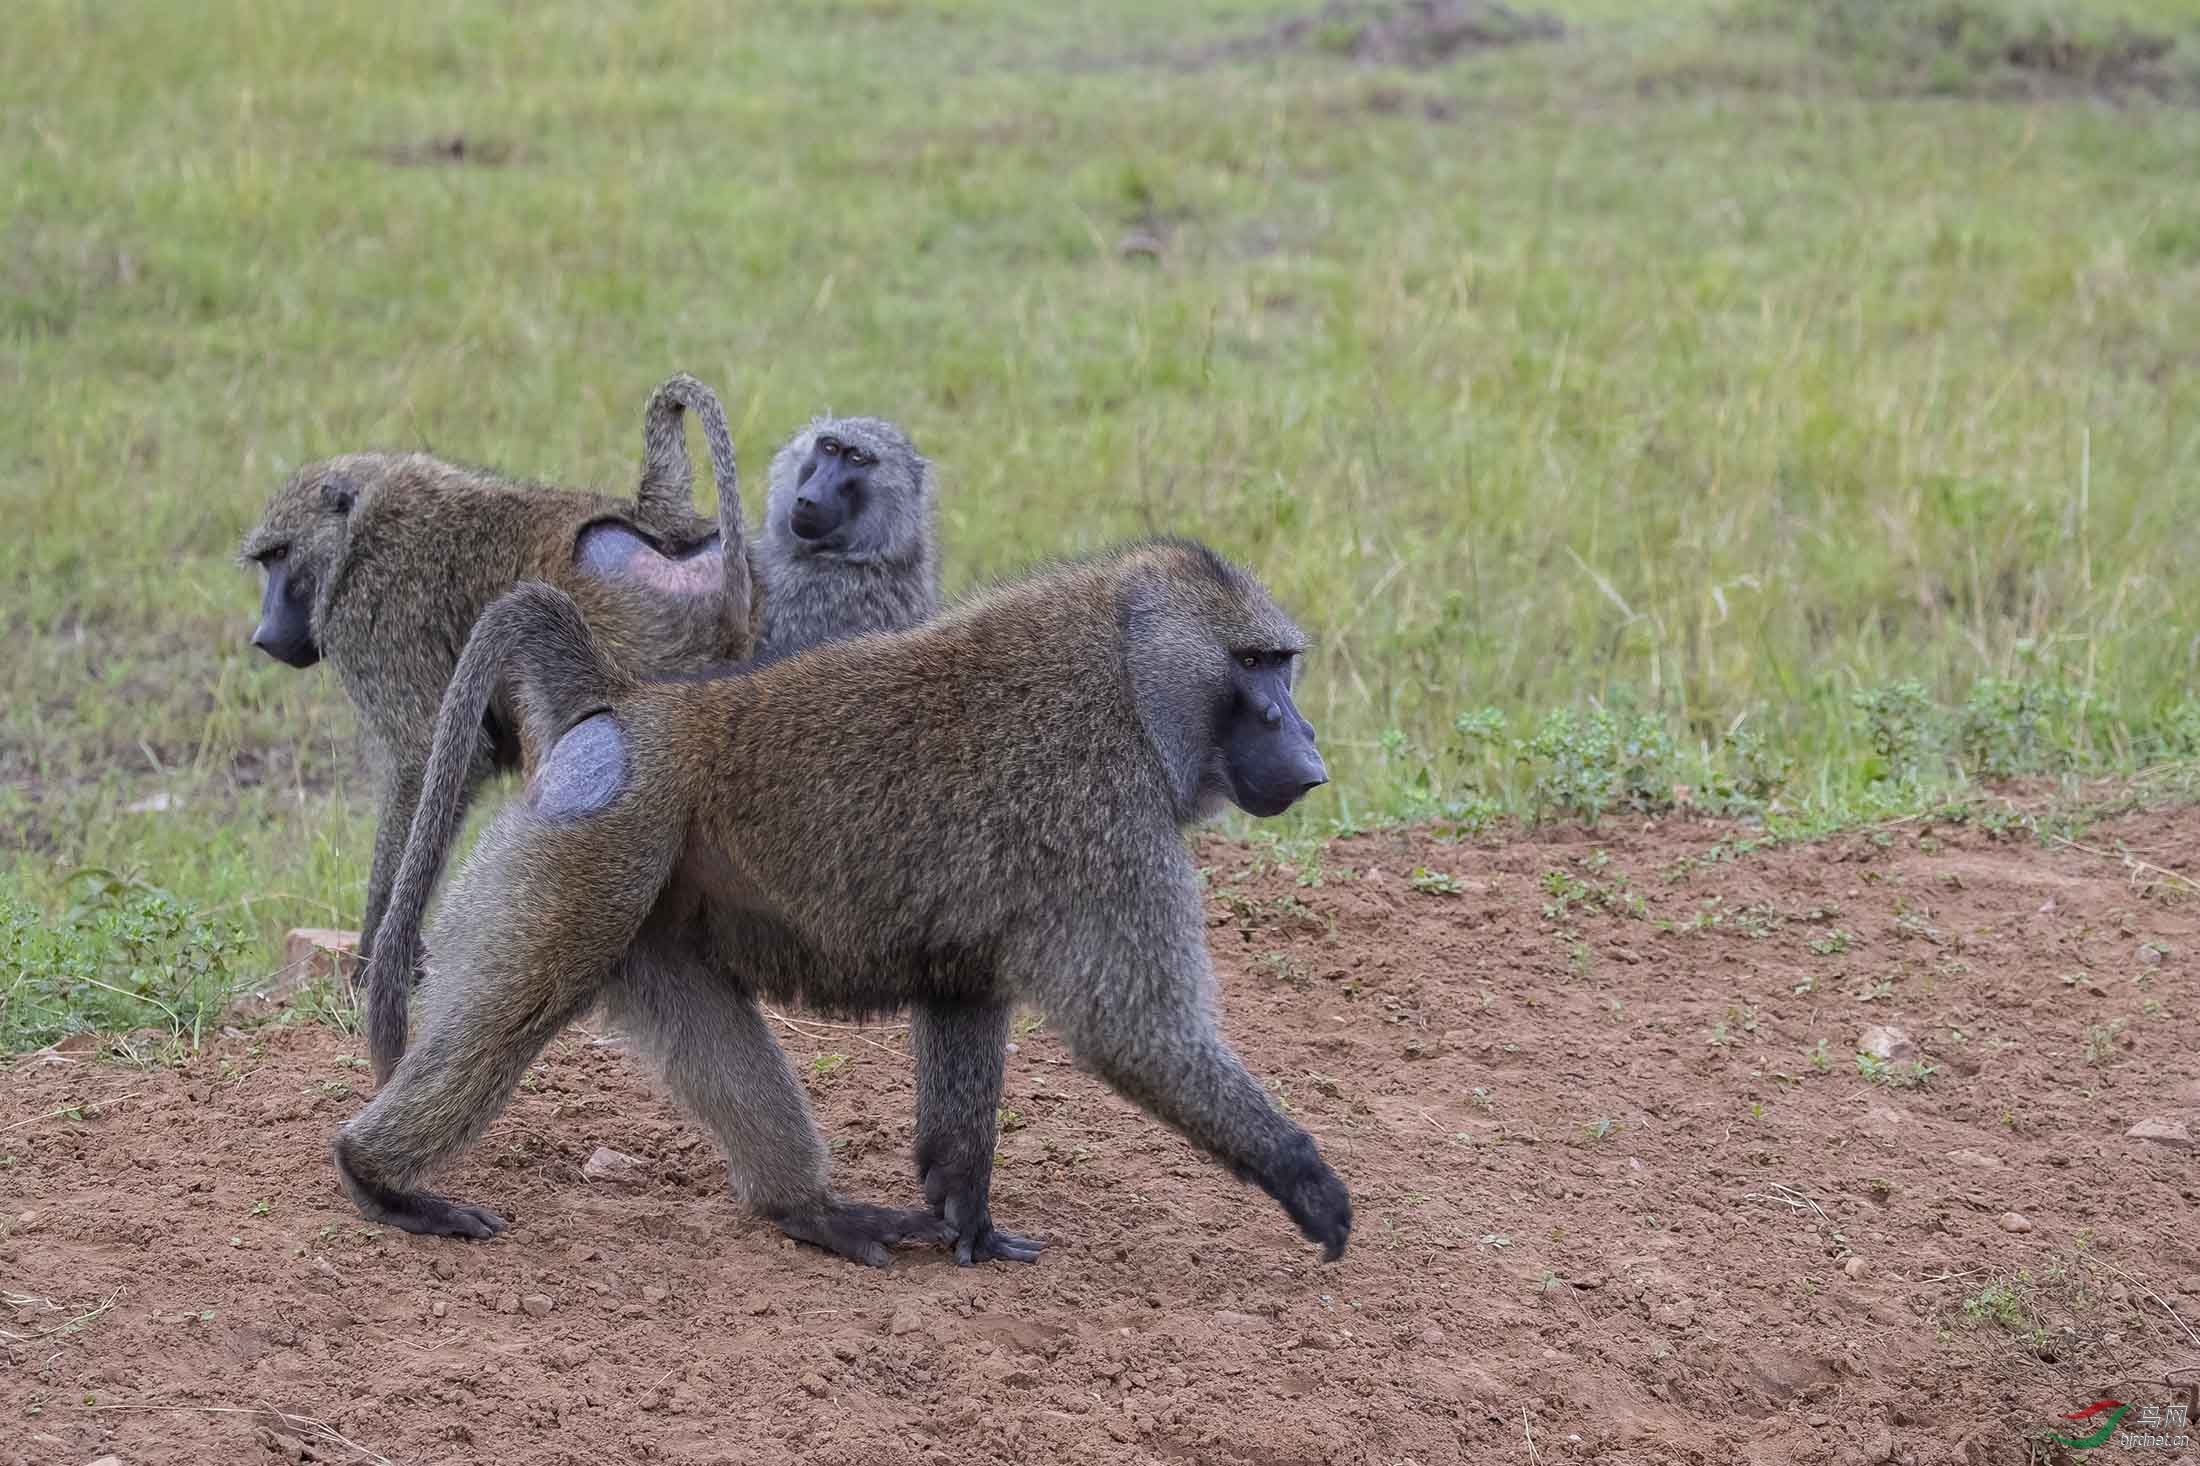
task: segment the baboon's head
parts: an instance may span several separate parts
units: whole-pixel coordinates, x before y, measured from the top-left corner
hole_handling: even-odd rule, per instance
[[[874,417],[828,417],[818,418],[783,445],[770,465],[763,541],[777,552],[795,557],[822,556],[853,563],[905,561],[923,553],[933,510],[933,482],[930,466],[897,425]]]
[[[1259,818],[1279,815],[1329,778],[1312,729],[1292,698],[1309,640],[1251,575],[1197,543],[1167,542],[1138,553],[1141,564],[1128,578],[1120,613],[1134,698],[1149,741],[1162,757],[1181,819],[1204,818],[1229,802]]]
[[[283,663],[301,669],[315,665],[322,657],[314,629],[325,607],[325,594],[344,555],[352,513],[369,475],[369,461],[363,454],[308,464],[297,471],[272,498],[259,523],[245,536],[239,560],[259,567],[265,578],[260,617],[250,643]]]

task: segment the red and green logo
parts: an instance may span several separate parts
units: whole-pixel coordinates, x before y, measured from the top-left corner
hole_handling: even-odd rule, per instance
[[[2081,1411],[2060,1416],[2067,1421],[2086,1421],[2098,1416],[2106,1416],[2091,1433],[2079,1438],[2051,1437],[2055,1442],[2072,1449],[2089,1449],[2105,1445],[2110,1441],[2121,1419],[2131,1407],[2127,1404],[2110,1399],[2098,1400]]]

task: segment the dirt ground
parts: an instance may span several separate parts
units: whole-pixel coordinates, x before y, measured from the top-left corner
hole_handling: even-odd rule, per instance
[[[2091,827],[2075,849],[1974,818],[1751,852],[1737,830],[1688,820],[1454,844],[1387,834],[1332,845],[1315,884],[1222,841],[1203,842],[1228,1031],[1352,1184],[1357,1228],[1343,1261],[1323,1267],[1274,1206],[1079,1073],[1044,1029],[1018,1027],[994,1204],[1001,1224],[1055,1239],[1039,1265],[966,1270],[918,1249],[877,1273],[789,1244],[735,1208],[714,1150],[619,1046],[569,1031],[447,1183],[517,1221],[493,1244],[429,1241],[361,1225],[338,1192],[324,1147],[368,1087],[357,1039],[302,1023],[223,1036],[179,1069],[52,1053],[19,1061],[0,1100],[1,1459],[11,1462],[903,1463],[1990,1462],[2062,1459],[2044,1434],[2097,1398],[2168,1404],[2163,1372],[2200,1364],[2200,1180],[2186,1134],[2200,1115],[2193,886],[2116,855],[2190,871],[2200,812],[2168,809]],[[901,1031],[786,1025],[852,1192],[907,1203],[912,1079]],[[1856,1052],[1867,1027],[1897,1028],[1919,1052],[1863,1073]],[[640,1158],[624,1180],[583,1175],[598,1146]]]

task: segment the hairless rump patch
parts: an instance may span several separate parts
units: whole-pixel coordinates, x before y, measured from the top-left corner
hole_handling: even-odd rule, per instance
[[[610,713],[599,713],[577,724],[557,741],[529,790],[529,801],[538,814],[551,819],[572,819],[596,813],[614,801],[624,784],[628,768],[624,736]]]
[[[632,584],[676,596],[707,596],[719,593],[723,582],[723,545],[715,534],[678,556],[667,555],[627,526],[613,522],[593,525],[582,532],[575,545],[574,562],[579,569],[608,582]]]

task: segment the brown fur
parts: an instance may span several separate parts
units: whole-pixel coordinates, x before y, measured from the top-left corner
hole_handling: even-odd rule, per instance
[[[383,788],[361,945],[369,956],[413,818],[437,707],[474,622],[486,606],[522,580],[542,580],[570,594],[612,664],[642,674],[691,668],[748,654],[760,601],[742,528],[738,492],[716,399],[693,378],[679,377],[661,387],[650,403],[643,503],[519,482],[419,454],[351,454],[307,465],[282,486],[242,545],[242,558],[288,578],[311,629],[310,654],[326,657],[341,677],[381,765]],[[721,513],[718,545],[706,546],[714,527],[692,514],[692,496],[673,487],[687,472],[678,412],[691,404],[718,421]],[[488,707],[468,757],[467,795],[490,773],[525,762],[513,712],[499,696]],[[584,536],[608,531],[633,552],[608,572],[589,569],[577,556]]]
[[[510,686],[528,724],[565,730],[477,847],[438,915],[422,1033],[368,1108],[339,1132],[334,1153],[345,1188],[368,1217],[419,1232],[490,1236],[506,1224],[492,1212],[413,1190],[422,1173],[485,1129],[539,1049],[573,1016],[600,998],[648,1047],[727,1150],[738,1194],[792,1235],[875,1264],[895,1240],[952,1240],[962,1261],[1036,1258],[1039,1244],[992,1227],[988,1188],[1007,1014],[1018,1000],[1040,1005],[1083,1063],[1274,1197],[1331,1258],[1342,1252],[1351,1221],[1345,1187],[1218,1034],[1200,896],[1181,828],[1233,801],[1273,814],[1325,777],[1288,692],[1305,638],[1249,576],[1196,544],[1141,546],[985,593],[915,630],[858,637],[739,675],[645,683],[591,650],[592,628],[573,601],[544,586],[522,586],[483,617],[440,710],[431,782],[445,783],[493,687]],[[929,1211],[863,1206],[837,1198],[803,1094],[758,1014],[764,995],[850,1015],[913,1008],[918,1068],[917,1164]],[[1287,744],[1297,760],[1281,794],[1244,773]],[[414,842],[448,839],[424,811]],[[370,1028],[404,1017],[370,1010]]]

